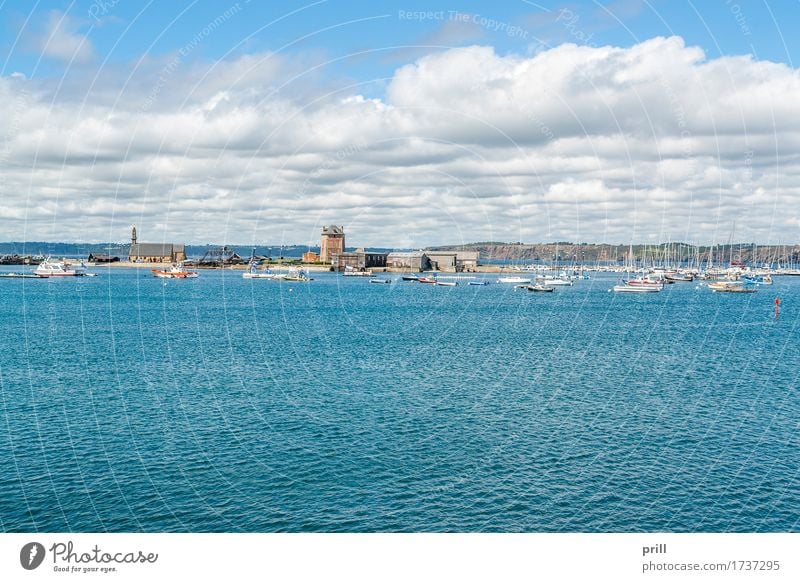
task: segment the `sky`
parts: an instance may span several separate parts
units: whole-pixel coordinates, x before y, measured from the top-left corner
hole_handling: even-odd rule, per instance
[[[0,241],[124,242],[135,224],[141,240],[207,244],[317,244],[322,224],[345,225],[348,245],[408,248],[481,241],[651,243],[662,242],[792,244],[800,242],[800,37],[800,1],[698,0],[439,2],[253,1],[135,2],[128,0],[0,2],[0,186]]]

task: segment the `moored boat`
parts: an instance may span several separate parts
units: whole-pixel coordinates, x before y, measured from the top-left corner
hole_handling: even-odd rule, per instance
[[[388,284],[392,281],[389,279],[381,279],[377,278],[375,279],[371,279],[370,278],[369,283],[374,284]]]
[[[612,288],[614,292],[639,293],[650,293],[659,292],[662,290],[662,286],[644,285],[632,285],[624,284],[622,285],[616,285]]]
[[[498,283],[523,284],[530,284],[532,279],[521,277],[515,276],[513,277],[502,277],[497,280]]]
[[[169,279],[180,279],[195,278],[199,277],[199,272],[186,270],[183,263],[176,263],[171,266],[169,270],[153,269],[151,271],[155,277]]]
[[[538,283],[537,284],[531,285],[525,287],[528,291],[533,292],[554,292],[555,288],[554,287]]]
[[[79,276],[87,276],[87,270],[83,264],[77,266],[73,265],[69,265],[64,261],[58,261],[52,260],[48,257],[39,264],[35,270],[34,274],[41,277],[56,277]]]
[[[458,284],[458,282],[452,281],[444,281],[438,280],[437,282],[436,280],[436,285],[441,286],[446,286],[450,287],[459,285]]]

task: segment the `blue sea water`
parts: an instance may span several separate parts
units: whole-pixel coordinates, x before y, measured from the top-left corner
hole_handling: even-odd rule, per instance
[[[797,339],[800,316],[800,278],[785,277],[751,295],[715,294],[693,283],[669,285],[660,295],[609,294],[615,278],[600,275],[547,295],[516,290],[510,285],[441,287],[398,281],[386,286],[324,272],[307,284],[242,279],[239,272],[203,271],[199,279],[163,282],[144,270],[97,269],[97,278],[0,281],[0,530],[101,532],[446,531],[602,532],[635,531],[799,531],[800,457]],[[774,296],[782,297],[780,320],[773,320]]]

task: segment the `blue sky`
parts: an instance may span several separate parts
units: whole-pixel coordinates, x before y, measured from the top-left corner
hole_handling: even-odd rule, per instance
[[[392,51],[391,46],[490,44],[500,52],[528,53],[539,45],[552,46],[566,42],[627,47],[655,36],[681,35],[688,45],[702,46],[708,56],[752,54],[760,59],[795,65],[800,47],[797,27],[800,23],[800,1],[725,0],[711,1],[617,0],[609,2],[511,1],[492,3],[470,0],[447,1],[349,2],[339,0],[263,2],[242,0],[233,3],[205,0],[190,2],[131,2],[127,0],[57,1],[0,1],[5,29],[0,42],[4,75],[18,70],[28,76],[61,75],[64,64],[41,58],[41,53],[28,39],[38,31],[46,14],[54,9],[74,19],[75,31],[89,35],[99,62],[125,63],[147,55],[164,55],[180,49],[204,27],[235,5],[242,9],[205,39],[192,58],[214,60],[252,52],[277,51],[290,54],[317,53],[333,59],[356,53],[367,53],[330,65],[325,72],[331,75],[346,74],[362,81],[388,77],[411,51]],[[473,29],[448,33],[442,30],[459,12],[475,18]],[[495,30],[489,20],[521,29],[509,35],[507,28]]]
[[[484,240],[635,242],[726,242],[735,221],[737,236],[762,243],[800,240],[800,120],[797,115],[800,2],[620,0],[610,2],[440,1],[364,2],[132,2],[128,0],[0,2],[0,109],[0,193],[13,203],[0,207],[0,228],[7,240],[125,240],[132,223],[148,238],[192,243],[283,244],[314,242],[323,223],[346,224],[353,244],[407,247]]]

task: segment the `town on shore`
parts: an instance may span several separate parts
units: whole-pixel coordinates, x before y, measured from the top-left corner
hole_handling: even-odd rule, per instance
[[[254,246],[249,254],[229,245],[196,247],[178,243],[140,242],[135,226],[131,231],[130,243],[114,245],[88,245],[93,249],[81,257],[87,264],[120,267],[154,267],[178,263],[197,268],[246,268],[254,262],[264,265],[301,266],[307,270],[356,271],[383,271],[498,272],[523,264],[562,267],[566,265],[583,270],[607,270],[616,271],[652,265],[745,266],[792,270],[800,263],[800,245],[759,245],[752,243],[732,243],[704,246],[678,242],[652,245],[626,245],[561,242],[531,244],[495,242],[479,242],[414,250],[367,249],[346,247],[345,226],[332,225],[322,227],[319,247],[270,247],[266,250],[278,251],[278,256],[257,254]],[[0,255],[0,265],[37,265],[46,258],[45,253],[30,254],[8,252]],[[53,245],[46,243],[27,243],[25,247],[46,246],[68,246],[77,250],[82,245]]]

